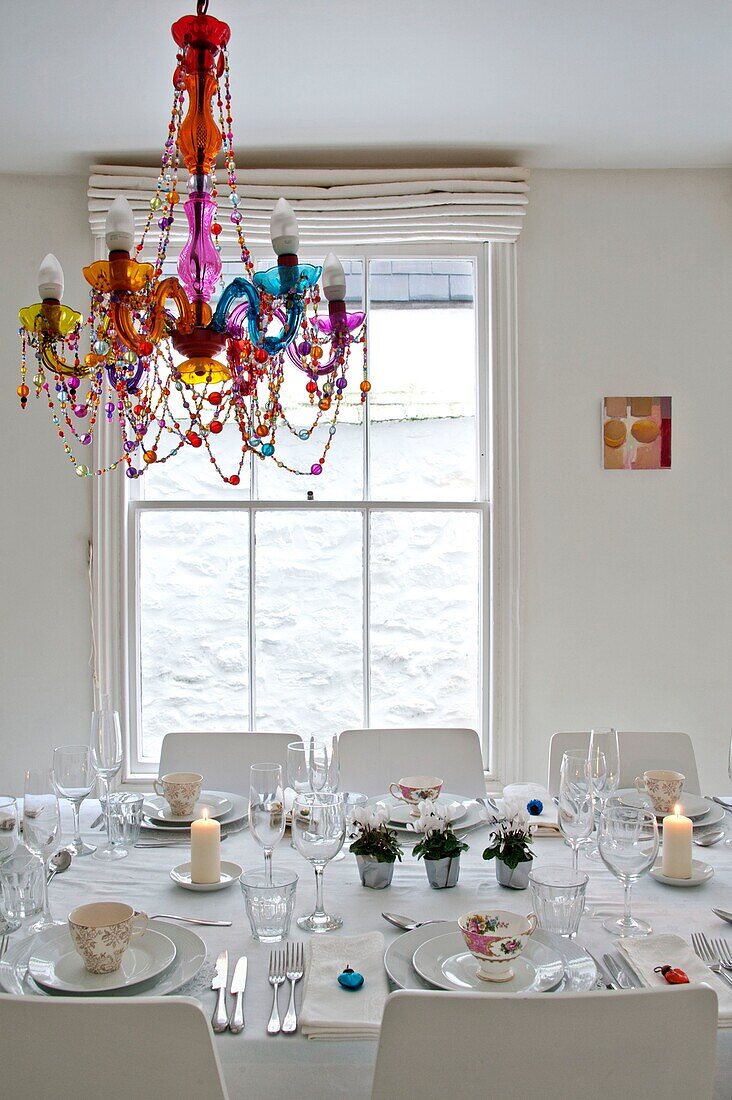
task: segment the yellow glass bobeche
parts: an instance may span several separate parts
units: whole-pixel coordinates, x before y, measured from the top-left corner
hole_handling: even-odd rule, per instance
[[[21,309],[18,314],[22,327],[29,333],[43,333],[60,338],[65,338],[82,323],[82,315],[69,307],[58,303],[42,302]]]

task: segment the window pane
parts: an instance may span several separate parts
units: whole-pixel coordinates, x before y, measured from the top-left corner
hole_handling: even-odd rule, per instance
[[[370,293],[369,329],[370,423],[370,488],[372,500],[476,500],[477,442],[476,430],[477,384],[473,266],[468,260],[372,261],[369,267]]]
[[[479,730],[480,675],[479,670],[481,523],[478,513],[405,511],[371,513],[371,726],[378,727],[421,725],[467,727]]]
[[[255,584],[257,729],[291,730],[302,735],[334,734],[351,725],[363,725],[363,685],[362,516],[355,512],[298,511],[263,511],[256,514],[256,575]]]
[[[363,496],[363,409],[359,387],[363,377],[363,344],[358,344],[351,347],[346,377],[347,383],[336,424],[336,430],[320,476],[309,476],[312,464],[320,461],[332,421],[332,409],[323,415],[319,425],[308,440],[301,440],[295,433],[303,428],[310,429],[314,423],[317,405],[312,405],[305,388],[310,378],[286,356],[284,380],[280,391],[283,408],[294,432],[282,423],[277,428],[275,457],[294,470],[306,471],[308,476],[302,476],[277,466],[274,460],[256,460],[257,496],[259,500],[307,500],[307,491],[312,491],[316,500],[360,500]],[[350,313],[363,309],[363,265],[361,261],[342,260],[347,280],[347,307]],[[324,298],[318,310],[321,317],[327,317],[327,304]]]
[[[142,728],[141,751],[143,759],[158,760],[163,734],[176,730],[245,730],[249,728],[248,699],[248,514],[240,512],[198,511],[183,512],[145,511],[140,513],[140,575],[139,580],[141,703]]]

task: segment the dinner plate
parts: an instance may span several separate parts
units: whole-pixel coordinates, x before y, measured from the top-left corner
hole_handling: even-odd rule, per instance
[[[434,989],[432,985],[417,974],[412,965],[412,958],[416,949],[429,940],[450,931],[455,932],[456,926],[454,920],[427,924],[397,936],[387,947],[384,957],[384,965],[388,976],[395,987],[411,990]],[[594,962],[576,943],[538,928],[530,939],[554,950],[563,957],[564,978],[552,992],[565,991],[581,991],[596,988],[597,972]],[[490,985],[493,990],[505,989],[510,983],[484,983],[480,985]]]
[[[464,806],[465,812],[456,823],[456,831],[459,835],[462,830],[471,829],[483,821],[482,808],[472,799],[452,794],[441,796],[440,802],[444,798],[445,802],[461,802]],[[412,826],[413,820],[408,810],[403,822],[391,819],[389,825],[400,834],[400,842],[404,843],[408,838],[413,838],[415,842],[419,839],[421,834],[415,832]],[[372,806],[380,802],[386,806],[391,816],[393,807],[399,806],[399,802],[390,795],[369,798],[367,805]]]
[[[715,804],[701,796],[682,791],[679,800],[682,814],[693,820],[704,818]],[[624,805],[652,809],[650,798],[647,794],[638,792],[632,788],[617,790],[616,796],[622,798]],[[657,818],[663,818],[668,814],[654,811]]]
[[[387,804],[390,815],[390,825],[404,825],[415,822],[415,818],[412,814],[412,807],[404,802],[390,798]],[[467,806],[457,797],[440,795],[437,801],[438,807],[445,809],[452,806],[452,819],[453,823],[462,819],[467,814]]]
[[[197,892],[210,892],[224,889],[234,884],[242,874],[242,869],[238,864],[228,861],[221,861],[219,882],[213,883],[194,883],[191,878],[191,862],[181,863],[170,871],[170,877],[175,884],[185,889]]]
[[[711,865],[696,859],[692,860],[692,875],[690,879],[671,878],[662,873],[662,860],[659,859],[650,870],[651,876],[658,881],[667,885],[678,887],[687,887],[698,886],[710,880],[714,875],[714,869]]]
[[[545,992],[556,988],[561,982],[564,975],[564,958],[557,950],[529,938],[521,955],[510,962],[515,975],[508,981],[492,982],[481,979],[478,975],[479,962],[467,948],[461,931],[454,931],[427,940],[415,950],[412,961],[413,968],[425,981],[438,988],[448,990],[470,990],[482,992],[510,992],[514,993]]]
[[[227,798],[231,803],[231,809],[218,819],[222,829],[222,834],[226,832],[226,825],[240,825],[248,817],[248,799],[241,795],[229,792],[210,791],[206,794]],[[190,832],[190,823],[186,821],[174,820],[164,820],[160,818],[150,818],[145,812],[141,827],[149,833],[155,832],[159,833],[166,830],[176,830]]]
[[[120,968],[113,973],[95,974],[88,972],[73,943],[68,926],[58,926],[40,932],[34,939],[32,952],[28,962],[28,971],[36,983],[57,993],[96,995],[125,989],[153,979],[170,967],[176,957],[176,947],[170,938],[161,932],[150,930],[139,936],[135,936],[122,956]]]
[[[228,797],[217,792],[202,791],[200,796],[192,812],[184,815],[173,814],[167,802],[162,796],[154,795],[147,796],[143,803],[143,811],[152,821],[175,825],[190,824],[201,817],[205,809],[209,817],[220,819],[232,809],[232,803]]]
[[[206,960],[206,947],[200,937],[188,928],[177,926],[172,922],[157,919],[149,921],[148,930],[163,933],[175,946],[176,956],[169,969],[151,980],[134,986],[108,991],[99,991],[100,996],[132,996],[145,997],[160,996],[174,992],[195,977]],[[28,973],[28,961],[32,954],[36,940],[25,938],[9,948],[0,963],[0,988],[13,995],[55,995],[55,991],[37,984]]]

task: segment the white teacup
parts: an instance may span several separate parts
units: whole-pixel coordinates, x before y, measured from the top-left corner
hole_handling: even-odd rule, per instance
[[[123,955],[129,946],[132,936],[142,936],[147,928],[148,918],[144,912],[134,910],[129,904],[118,902],[98,902],[82,905],[69,913],[68,924],[74,947],[81,957],[87,970],[96,974],[110,973],[119,969]],[[135,928],[133,922],[139,918],[142,922],[141,928]]]
[[[679,801],[685,780],[685,776],[681,773],[669,770],[648,770],[643,773],[643,778],[635,777],[635,787],[638,793],[647,793],[656,813],[661,814],[670,813]]]
[[[413,816],[418,816],[418,803],[424,800],[437,801],[443,786],[443,780],[434,776],[419,775],[401,778],[397,783],[391,783],[389,789],[393,797],[406,803],[412,807]]]
[[[157,794],[168,802],[171,812],[177,816],[191,815],[200,796],[203,780],[203,776],[197,773],[185,772],[173,772],[153,781],[153,786]]]

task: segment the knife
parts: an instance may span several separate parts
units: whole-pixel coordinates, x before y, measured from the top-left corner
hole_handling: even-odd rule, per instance
[[[713,907],[712,910],[714,913],[722,919],[732,924],[732,913]]]
[[[621,968],[618,962],[610,954],[603,954],[603,961],[607,969],[611,975],[617,982],[621,989],[628,989],[636,987],[629,974]]]
[[[599,981],[608,989],[619,989],[620,987],[618,983],[614,980],[603,966],[599,963],[598,959],[593,956],[591,952],[585,948],[585,952],[592,960],[597,970]]]
[[[243,956],[238,959],[231,984],[230,993],[236,996],[235,1006],[228,1022],[229,1030],[236,1035],[244,1029],[243,1002],[243,994],[245,990],[247,977],[247,957]]]
[[[218,991],[216,1007],[212,1019],[213,1032],[220,1033],[226,1030],[228,1023],[228,1016],[226,1008],[226,987],[228,972],[228,950],[224,949],[217,958],[215,975],[212,981],[211,988]]]

